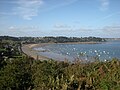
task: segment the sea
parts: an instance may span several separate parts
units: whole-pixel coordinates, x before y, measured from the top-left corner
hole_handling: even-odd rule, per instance
[[[91,44],[75,44],[77,43],[73,44],[74,43],[68,44],[51,44],[43,46],[44,47],[34,48],[34,49],[39,51],[38,54],[52,59],[57,60],[65,60],[72,61],[77,60],[90,61],[99,60],[103,61],[110,60],[113,58],[117,58],[120,59],[120,40],[113,40],[115,41],[101,42],[103,43]]]

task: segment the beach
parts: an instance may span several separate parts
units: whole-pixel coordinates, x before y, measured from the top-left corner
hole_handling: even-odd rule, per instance
[[[45,45],[48,45],[46,44],[24,44],[23,46],[22,44],[22,49],[23,53],[24,53],[29,56],[35,59],[36,60],[48,60],[49,58],[38,54],[39,51],[32,49],[34,48],[41,47]]]
[[[48,51],[42,50],[38,51],[40,50],[36,50],[33,48],[45,47],[43,46],[54,44],[97,44],[101,42],[69,42],[67,43],[46,43],[32,44],[23,44],[22,47],[22,51],[27,55],[34,58],[36,60],[47,60],[51,59],[48,54],[48,57],[43,55],[40,55],[39,52],[46,52]],[[63,59],[61,55],[61,57],[58,57],[60,56],[54,53],[55,55],[52,54],[54,57],[62,58],[63,60],[64,56]],[[48,52],[50,55],[51,55],[51,52]],[[51,58],[54,59],[56,58]]]

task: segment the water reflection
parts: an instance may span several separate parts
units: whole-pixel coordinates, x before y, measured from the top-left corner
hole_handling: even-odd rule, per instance
[[[54,53],[69,57],[82,59],[87,60],[92,60],[94,57],[94,59],[107,60],[115,57],[120,58],[120,42],[107,42],[109,43],[95,44],[54,44],[43,47],[42,47],[43,49],[51,51],[53,53]]]

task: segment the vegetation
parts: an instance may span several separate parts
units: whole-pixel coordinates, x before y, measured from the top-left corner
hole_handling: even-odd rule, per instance
[[[82,38],[81,36],[81,38],[75,37],[64,37],[60,36],[62,37],[40,37],[42,38],[38,37],[37,38],[33,37],[21,37],[20,39],[25,43],[50,43],[48,42],[56,43],[60,43],[73,42],[102,42],[107,41],[103,38],[95,37],[86,37]]]
[[[30,58],[24,57],[26,58],[19,59],[15,59],[9,60],[9,58],[6,62],[6,64],[0,71],[0,90],[119,90],[120,86],[120,61],[116,60],[118,59],[113,59],[112,61],[102,62],[98,62],[98,61],[91,63],[84,64],[80,62],[77,62],[71,63],[63,61],[59,62],[53,60],[45,61],[37,61],[33,60]]]
[[[0,42],[0,57],[1,61],[0,66],[0,90],[119,90],[120,88],[120,60],[119,60],[115,58],[110,61],[103,62],[98,60],[97,60],[94,62],[85,63],[78,60],[73,62],[63,61],[47,60],[49,61],[43,60],[45,61],[36,60],[23,54],[20,49],[21,44],[19,42],[13,41],[9,41],[9,44],[8,41]],[[11,47],[10,49],[5,48],[7,47]],[[11,51],[12,47],[14,49]],[[8,54],[3,54],[6,53]]]
[[[0,36],[0,41],[6,40],[15,41],[20,41],[20,38],[16,37],[6,36]]]
[[[6,40],[21,41],[23,43],[52,43],[50,42],[55,43],[59,43],[74,42],[105,42],[106,41],[105,38],[93,37],[80,37],[82,38],[74,37],[61,37],[63,36],[59,37],[14,37],[4,36],[0,36],[1,41],[2,40]]]

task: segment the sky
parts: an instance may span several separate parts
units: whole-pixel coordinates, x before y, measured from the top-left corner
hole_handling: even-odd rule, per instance
[[[78,37],[87,37],[91,36],[109,38],[120,38],[120,0],[0,0],[0,34],[1,36],[6,35],[19,37],[28,36],[38,37],[47,36],[59,36]]]

